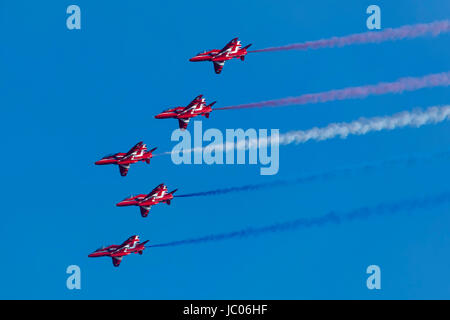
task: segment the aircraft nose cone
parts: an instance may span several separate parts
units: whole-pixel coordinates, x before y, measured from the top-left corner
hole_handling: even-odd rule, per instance
[[[133,200],[123,200],[119,202],[115,205],[118,206],[128,206],[134,204],[132,201]]]

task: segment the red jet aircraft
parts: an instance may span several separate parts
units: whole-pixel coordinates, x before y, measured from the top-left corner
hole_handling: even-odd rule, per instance
[[[202,115],[209,119],[209,114],[212,110],[212,106],[217,102],[215,101],[208,105],[206,105],[203,95],[198,95],[187,107],[178,107],[166,110],[159,114],[155,116],[156,119],[160,119],[173,118],[178,119],[179,123],[179,127],[182,131],[186,129],[191,118]]]
[[[137,253],[142,255],[143,251],[148,240],[141,243],[140,242],[139,236],[135,235],[136,236],[132,236],[120,245],[111,245],[107,247],[103,247],[98,249],[87,257],[102,257],[106,256],[108,257],[112,257],[113,265],[117,268],[121,262],[123,257],[128,255],[132,253]]]
[[[148,164],[150,163],[150,159],[153,157],[152,152],[158,148],[154,148],[147,152],[147,146],[143,142],[139,142],[132,148],[126,153],[119,153],[108,155],[104,157],[98,161],[94,163],[97,165],[101,165],[114,164],[119,166],[121,176],[126,176],[128,172],[130,165],[139,161],[144,161]]]
[[[132,196],[128,197],[115,205],[120,206],[139,206],[142,217],[147,217],[148,214],[151,208],[151,206],[155,205],[159,203],[167,203],[169,206],[174,196],[172,195],[178,190],[176,189],[169,193],[167,193],[168,188],[164,184],[160,184],[147,195],[145,194],[141,194],[136,196]]]
[[[244,61],[245,56],[247,53],[247,49],[252,45],[250,44],[243,48],[241,48],[241,43],[237,38],[233,38],[222,50],[214,49],[209,51],[205,51],[196,55],[196,56],[188,60],[193,62],[202,61],[213,61],[214,67],[216,74],[220,74],[223,68],[224,62],[234,58],[238,58]]]

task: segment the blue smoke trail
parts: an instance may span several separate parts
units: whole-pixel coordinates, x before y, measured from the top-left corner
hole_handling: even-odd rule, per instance
[[[295,185],[327,180],[335,178],[340,175],[348,175],[356,172],[373,170],[389,166],[402,165],[410,166],[436,159],[446,159],[450,157],[450,150],[426,155],[413,155],[401,157],[375,162],[375,161],[362,164],[355,166],[341,168],[333,170],[316,173],[294,179],[286,180],[278,180],[270,182],[231,187],[193,193],[179,195],[175,195],[175,197],[186,197],[205,196],[220,195],[235,192],[239,192],[259,190],[261,189]]]
[[[236,231],[225,233],[208,235],[206,236],[152,245],[149,247],[168,247],[220,241],[251,236],[256,236],[271,233],[290,231],[302,228],[319,227],[328,224],[338,224],[358,219],[363,219],[378,215],[389,215],[421,209],[429,208],[450,203],[450,192],[445,192],[438,195],[411,199],[393,203],[380,204],[374,207],[363,207],[340,215],[332,211],[323,216],[315,218],[302,218],[281,223],[277,223],[262,227],[255,228],[250,227]]]

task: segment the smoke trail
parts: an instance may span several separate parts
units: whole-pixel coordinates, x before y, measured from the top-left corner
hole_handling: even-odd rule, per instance
[[[401,157],[380,161],[374,161],[358,165],[310,174],[295,179],[283,180],[279,180],[265,183],[253,184],[218,189],[206,191],[187,194],[177,195],[174,197],[184,197],[211,196],[239,192],[251,191],[269,188],[288,186],[332,179],[340,175],[346,175],[361,171],[365,171],[372,170],[389,166],[402,165],[406,165],[410,166],[419,163],[429,161],[435,159],[448,159],[450,156],[450,151],[445,151],[426,155],[416,155]]]
[[[291,97],[252,103],[216,108],[213,110],[247,109],[250,108],[277,107],[291,105],[299,105],[321,103],[340,100],[355,99],[361,99],[373,95],[380,95],[392,93],[398,94],[407,91],[413,91],[425,88],[444,86],[450,86],[450,71],[441,73],[432,74],[421,77],[411,77],[401,78],[393,82],[384,82],[374,85],[369,85],[356,87],[352,87],[311,94],[306,94],[296,97]]]
[[[283,46],[269,48],[250,51],[248,52],[265,52],[274,51],[297,50],[317,49],[324,48],[342,47],[355,44],[376,43],[415,38],[428,35],[437,36],[442,33],[450,32],[450,20],[445,20],[424,24],[407,25],[397,28],[390,28],[375,32],[371,31],[367,32],[340,37],[335,37],[327,39],[323,39],[316,41],[311,41]]]
[[[450,105],[444,106],[433,106],[423,110],[419,108],[412,111],[405,111],[388,116],[368,118],[362,118],[352,122],[332,123],[325,127],[319,128],[316,127],[308,130],[291,131],[284,134],[280,134],[278,142],[279,145],[300,144],[305,143],[311,140],[320,141],[326,140],[338,137],[344,139],[351,135],[364,135],[371,132],[376,132],[386,130],[392,130],[407,127],[413,127],[418,128],[424,125],[439,123],[450,119]],[[227,142],[221,145],[214,145],[216,152],[235,149],[239,150],[252,148],[263,147],[276,142],[270,137],[265,138],[242,140],[235,142]],[[206,147],[194,147],[196,148],[180,150],[181,153],[203,152]],[[171,155],[173,151],[169,151],[158,155]]]
[[[310,140],[320,141],[334,138],[336,137],[345,138],[349,135],[364,135],[370,132],[386,130],[392,130],[405,127],[420,127],[424,125],[437,123],[449,120],[450,116],[450,105],[439,107],[436,106],[427,108],[426,110],[417,109],[411,112],[406,111],[395,114],[391,116],[368,118],[360,118],[359,120],[348,123],[333,123],[323,128],[315,128],[304,131],[295,131],[289,132],[280,136],[280,144],[285,145],[293,143],[297,144],[304,143]]]
[[[400,202],[392,203],[380,204],[374,207],[364,207],[342,214],[338,214],[332,211],[323,216],[315,218],[301,218],[294,220],[281,223],[276,223],[262,227],[250,227],[236,231],[218,234],[213,234],[201,237],[181,240],[153,245],[149,247],[167,247],[191,244],[196,244],[241,238],[279,232],[291,231],[302,228],[319,227],[328,224],[338,224],[358,219],[363,219],[378,215],[392,215],[404,212],[408,212],[413,210],[424,209],[446,204],[450,203],[450,191],[433,196],[405,200]]]

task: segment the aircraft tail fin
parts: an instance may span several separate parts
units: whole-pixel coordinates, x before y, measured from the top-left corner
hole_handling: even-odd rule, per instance
[[[152,149],[146,152],[147,153],[145,154],[150,156],[142,161],[144,161],[148,164],[150,164],[150,160],[152,156],[152,153],[158,148],[156,147]]]
[[[215,102],[210,103],[207,107],[211,107],[218,101],[213,101]]]
[[[170,192],[169,193],[169,194],[173,194],[179,189],[176,189]]]
[[[148,240],[147,240],[143,242],[142,241],[141,245],[144,245],[150,241]]]
[[[240,56],[240,58],[243,62],[245,59],[245,54],[247,54],[247,49],[253,44],[250,44],[241,49],[243,51],[243,55]]]

